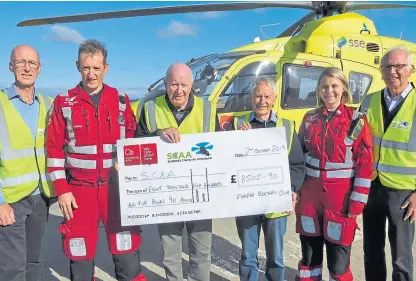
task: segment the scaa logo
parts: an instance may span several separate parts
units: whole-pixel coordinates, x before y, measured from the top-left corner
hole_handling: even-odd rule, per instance
[[[212,155],[208,152],[213,149],[214,146],[208,142],[202,142],[197,144],[190,150],[195,153],[199,155],[202,155],[209,156]]]

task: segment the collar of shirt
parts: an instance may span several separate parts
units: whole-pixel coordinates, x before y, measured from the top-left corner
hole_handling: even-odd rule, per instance
[[[413,83],[409,83],[405,90],[399,95],[393,97],[387,87],[384,90],[384,98],[387,100],[402,100],[406,98],[407,96],[411,91],[414,87]]]
[[[270,122],[271,121],[275,123],[277,123],[277,114],[272,111],[270,111],[269,119],[268,120],[264,120],[258,119],[255,115],[253,111],[250,114],[249,118],[249,122],[251,122],[255,120],[257,120],[257,121],[262,123],[266,122]]]
[[[181,111],[185,111],[188,110],[188,109],[193,107],[194,103],[194,97],[192,93],[190,93],[187,104],[183,110],[179,110]],[[168,95],[166,92],[165,99],[169,107],[172,112],[176,112],[178,111],[173,104],[169,99]]]
[[[11,100],[15,98],[18,98],[21,102],[25,103],[22,98],[19,94],[16,86],[14,82],[9,88],[7,88],[4,90],[7,95],[10,101]],[[38,99],[38,94],[36,93],[36,89],[34,89],[34,98],[31,104],[28,105],[32,105],[36,99],[37,101]]]

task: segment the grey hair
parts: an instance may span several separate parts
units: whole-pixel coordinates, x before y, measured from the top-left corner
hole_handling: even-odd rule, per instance
[[[101,52],[104,58],[104,64],[108,63],[107,62],[107,51],[104,44],[96,40],[86,40],[79,46],[78,53],[78,58],[81,54],[85,54],[94,55]]]
[[[408,67],[410,71],[413,69],[413,58],[412,54],[406,46],[400,45],[395,47],[394,47],[384,54],[381,60],[381,64],[383,65],[393,52],[398,51],[402,51],[406,52],[407,56],[407,61]]]
[[[253,80],[251,84],[250,93],[253,93],[257,86],[262,83],[266,85],[272,89],[276,96],[276,93],[277,95],[275,81],[269,77],[265,76],[259,76]]]

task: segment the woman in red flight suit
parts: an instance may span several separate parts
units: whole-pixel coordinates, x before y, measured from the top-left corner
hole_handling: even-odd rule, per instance
[[[302,251],[302,257],[298,267],[297,281],[316,281],[322,279],[323,248],[325,243],[327,253],[327,262],[331,281],[352,281],[353,277],[350,268],[350,259],[351,247],[357,227],[356,216],[361,214],[366,204],[370,188],[372,168],[372,140],[368,124],[364,115],[345,105],[351,102],[351,93],[349,92],[347,79],[340,69],[332,67],[324,70],[319,78],[316,92],[319,100],[318,107],[306,114],[300,128],[299,137],[304,151],[307,168],[306,176],[300,191],[300,200],[296,207],[296,230],[300,235]]]

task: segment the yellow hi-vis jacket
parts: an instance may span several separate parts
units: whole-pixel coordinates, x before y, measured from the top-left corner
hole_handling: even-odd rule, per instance
[[[158,129],[163,129],[172,127],[177,128],[180,133],[184,134],[188,134],[210,132],[215,132],[216,116],[216,107],[209,102],[198,97],[194,96],[194,106],[178,128],[176,120],[171,111],[165,99],[165,95],[162,95],[153,100],[148,101],[144,106],[146,123],[150,132],[154,132]]]
[[[2,191],[5,197],[7,203],[14,203],[28,196],[38,188],[48,197],[52,196],[53,190],[49,180],[47,180],[46,172],[45,151],[45,130],[47,119],[47,113],[52,103],[52,98],[49,97],[45,98],[41,95],[37,95],[40,104],[36,138],[34,139],[30,130],[14,106],[9,99],[6,93],[0,90],[0,176]]]
[[[294,122],[283,118],[277,118],[276,128],[277,127],[284,127],[286,132],[286,141],[288,145],[288,149],[287,150],[289,154],[291,149],[292,143],[294,130],[295,126],[294,127]],[[234,117],[234,129],[237,131],[241,123],[249,123],[249,121],[250,113],[247,114],[242,116],[236,117]],[[289,214],[281,213],[269,213],[264,215],[266,216],[264,217],[271,219],[287,216]]]
[[[401,189],[416,190],[416,90],[412,89],[386,131],[384,127],[382,107],[383,90],[366,97],[361,105],[361,111],[366,113],[367,118],[373,138],[373,167],[372,180],[379,176],[380,181],[384,186],[396,189]]]

